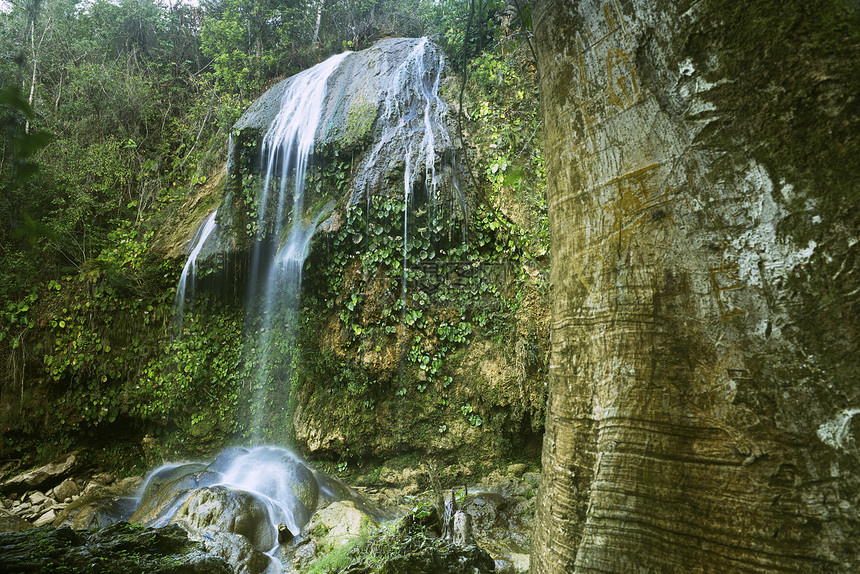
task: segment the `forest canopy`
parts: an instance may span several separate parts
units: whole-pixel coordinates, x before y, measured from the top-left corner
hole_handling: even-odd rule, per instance
[[[498,1],[430,0],[204,0],[201,4],[147,0],[92,1],[56,0],[19,0],[5,3],[0,18],[0,84],[6,91],[0,113],[4,127],[0,141],[0,253],[4,290],[24,290],[34,276],[44,272],[65,273],[107,256],[105,249],[144,238],[147,220],[157,216],[162,206],[181,197],[184,184],[205,178],[224,157],[228,129],[252,100],[273,83],[340,51],[363,49],[381,37],[429,35],[444,47],[451,61],[461,70],[464,56],[473,59],[512,32],[505,6]],[[118,254],[119,261],[100,261],[106,264],[121,263],[132,254]]]

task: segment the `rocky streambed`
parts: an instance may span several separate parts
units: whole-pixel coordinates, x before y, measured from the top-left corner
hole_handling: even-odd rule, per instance
[[[227,449],[211,463],[166,464],[145,477],[117,478],[109,473],[95,473],[85,479],[75,467],[74,452],[48,465],[0,482],[0,572],[40,572],[61,564],[66,572],[231,572],[254,574],[288,572],[383,572],[438,573],[527,572],[529,538],[539,477],[518,464],[493,474],[473,487],[445,491],[421,490],[417,483],[427,484],[425,468],[385,471],[386,483],[357,489],[315,470],[290,451],[273,447]]]

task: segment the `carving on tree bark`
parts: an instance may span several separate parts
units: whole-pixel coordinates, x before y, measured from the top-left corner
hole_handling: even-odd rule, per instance
[[[858,219],[860,104],[855,96],[860,82],[860,26],[857,15],[839,1],[726,3],[715,0],[673,3],[654,0],[536,0],[533,7],[545,121],[549,211],[553,241],[552,350],[542,486],[532,553],[532,572],[850,572],[860,569],[860,435],[860,397],[856,322],[860,291]]]

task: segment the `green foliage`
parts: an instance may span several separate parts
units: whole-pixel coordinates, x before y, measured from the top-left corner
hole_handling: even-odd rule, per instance
[[[49,132],[31,126],[37,119],[36,113],[17,88],[8,86],[0,89],[0,120],[6,128],[0,136],[0,222],[0,256],[9,256],[0,276],[0,294],[5,294],[20,283],[14,274],[14,270],[27,271],[34,262],[22,257],[14,257],[11,247],[14,243],[23,249],[35,247],[40,241],[54,237],[53,231],[31,215],[33,205],[29,197],[32,192],[31,180],[38,172],[39,164],[34,160],[38,153],[54,138]],[[14,263],[22,264],[18,268],[10,267]]]
[[[343,48],[360,49],[382,36],[435,34],[457,66],[466,61],[471,70],[465,106],[480,128],[472,130],[483,152],[476,173],[486,185],[487,203],[471,213],[463,242],[459,220],[416,198],[408,210],[401,199],[379,196],[342,210],[343,222],[311,263],[319,284],[306,290],[300,342],[308,376],[358,399],[356,408],[371,411],[384,401],[428,400],[487,429],[491,419],[485,403],[471,401],[469,414],[457,411],[466,401],[454,396],[454,359],[475,339],[505,341],[520,300],[524,263],[541,257],[546,243],[542,156],[535,136],[539,124],[532,69],[523,49],[497,43],[506,30],[498,1],[477,2],[468,37],[465,28],[471,6],[461,1],[367,0],[352,3],[215,1],[204,2],[201,10],[184,5],[164,6],[152,0],[96,0],[83,9],[71,0],[45,0],[32,15],[18,5],[0,17],[0,84],[24,87],[0,92],[0,119],[7,128],[0,136],[0,355],[10,367],[2,380],[3,390],[13,390],[18,403],[2,412],[23,430],[75,437],[119,427],[202,442],[209,436],[243,435],[256,386],[274,385],[279,390],[268,397],[265,413],[281,422],[291,408],[282,398],[292,384],[298,359],[279,322],[267,353],[278,366],[258,382],[260,343],[251,335],[262,326],[244,318],[233,304],[205,296],[187,313],[181,336],[173,338],[170,306],[179,268],[153,252],[160,227],[195,196],[199,186],[224,162],[226,133],[250,100],[277,78],[298,71]],[[353,165],[349,150],[367,139],[375,118],[374,106],[361,104],[350,110],[339,149],[317,150],[317,161],[309,175],[307,205],[313,208],[350,193]],[[251,176],[234,188],[243,207],[237,215],[249,243],[269,230],[256,228],[260,180]],[[396,380],[385,386],[357,357],[396,348]],[[348,342],[346,356],[318,348],[318,336],[329,311]],[[526,207],[525,216],[505,208],[504,198]],[[321,5],[319,36],[312,37]],[[256,142],[236,140],[250,152]]]
[[[185,315],[182,333],[164,346],[164,352],[152,358],[141,370],[139,382],[135,390],[137,398],[131,412],[145,419],[166,420],[189,413],[192,427],[203,422],[204,416],[212,417],[218,421],[227,421],[231,431],[241,431],[241,422],[235,415],[240,403],[240,378],[243,374],[242,356],[243,322],[240,311],[219,305],[207,297],[196,302],[194,311]]]
[[[0,107],[3,111],[3,122],[6,128],[6,133],[3,142],[3,148],[5,159],[11,164],[11,171],[8,177],[13,185],[21,184],[37,172],[39,165],[32,160],[33,156],[50,142],[53,136],[45,130],[30,130],[24,122],[36,121],[36,114],[32,107],[24,98],[20,90],[10,85],[0,89]]]
[[[534,65],[522,47],[512,54],[486,53],[474,58],[471,79],[473,105],[472,118],[478,127],[475,142],[484,152],[479,167],[490,187],[488,196],[492,204],[515,215],[515,224],[528,239],[528,250],[538,257],[548,252],[549,241],[543,153],[540,142],[541,119]]]
[[[342,226],[327,240],[325,264],[321,270],[322,290],[306,289],[303,329],[307,348],[303,365],[316,379],[330,380],[338,387],[344,387],[351,396],[364,398],[366,407],[372,409],[376,401],[367,398],[393,395],[405,400],[409,392],[432,393],[443,410],[449,403],[449,387],[453,384],[452,357],[478,334],[484,337],[494,329],[507,332],[518,301],[516,292],[524,277],[517,271],[512,284],[505,285],[499,273],[509,264],[525,257],[526,234],[497,213],[483,208],[474,213],[464,242],[448,242],[442,222],[432,217],[432,208],[412,206],[407,216],[407,239],[403,241],[405,204],[398,198],[374,197],[366,204],[347,208]],[[363,367],[349,360],[321,359],[316,343],[319,321],[314,318],[336,303],[341,331],[354,356],[393,347],[398,349],[399,361],[407,370],[400,370],[393,388],[380,388],[363,373]],[[473,426],[481,426],[484,420],[474,407],[464,414]]]
[[[483,53],[485,49],[491,45],[501,23],[501,14],[504,10],[506,4],[500,0],[422,0],[420,4],[420,14],[425,26],[425,33],[432,36],[440,45],[449,59],[457,70],[462,70],[464,62],[468,62],[472,58]]]

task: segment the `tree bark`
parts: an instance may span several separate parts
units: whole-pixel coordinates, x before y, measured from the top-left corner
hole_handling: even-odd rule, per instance
[[[532,549],[532,572],[860,572],[860,355],[856,339],[860,284],[860,167],[860,26],[854,6],[838,0],[788,1],[535,0],[533,8],[545,125],[549,213],[552,236],[552,348],[548,412],[543,453],[543,477]]]
[[[323,12],[325,5],[325,0],[318,0],[316,14],[315,26],[314,31],[312,43],[317,45],[320,41],[319,35],[321,27],[321,20]]]

